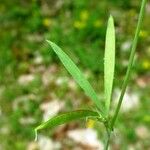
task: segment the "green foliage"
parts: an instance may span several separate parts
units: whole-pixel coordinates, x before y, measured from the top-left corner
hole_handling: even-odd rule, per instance
[[[82,91],[74,85],[69,86],[72,81],[67,73],[60,64],[59,59],[53,50],[49,51],[49,44],[44,44],[45,38],[54,41],[73,59],[78,66],[85,71],[85,75],[92,85],[98,95],[99,101],[105,103],[103,91],[103,64],[105,34],[108,12],[114,16],[117,36],[116,37],[116,53],[115,78],[114,87],[121,88],[121,83],[127,67],[127,61],[129,57],[130,51],[129,47],[132,43],[132,38],[136,24],[136,20],[140,4],[140,1],[130,0],[123,1],[121,0],[104,1],[94,0],[90,1],[84,0],[66,0],[59,4],[61,0],[39,1],[35,0],[31,1],[24,1],[13,0],[13,4],[8,0],[3,0],[0,4],[0,55],[0,133],[0,149],[14,150],[26,149],[30,144],[34,137],[33,128],[42,122],[45,113],[41,110],[41,106],[46,102],[50,102],[57,98],[65,104],[63,110],[69,111],[75,107],[84,108],[91,105],[89,98],[82,94]],[[150,88],[149,83],[150,57],[149,36],[150,32],[149,27],[150,24],[149,13],[147,13],[144,20],[142,29],[139,35],[139,43],[137,49],[133,72],[129,86],[130,92],[136,94],[137,93],[140,100],[138,109],[135,107],[119,115],[119,119],[116,123],[117,129],[123,136],[119,137],[123,144],[116,146],[128,150],[130,145],[141,145],[140,149],[149,149],[149,139],[139,138],[135,130],[141,125],[149,129],[150,119],[148,112],[149,108],[149,94]],[[97,131],[100,140],[104,140],[104,128],[103,124],[96,123],[94,127]],[[30,74],[36,77],[30,82],[26,82],[22,84],[19,83],[20,77]],[[53,139],[58,130],[49,130],[52,132],[43,132],[44,135]],[[65,76],[65,83],[57,85],[57,80],[61,81]],[[78,124],[79,129],[83,125],[82,122],[70,123],[72,125]],[[131,127],[136,136],[129,136]],[[111,117],[114,113],[109,113],[108,117],[111,123]],[[130,121],[130,127],[125,129],[124,127],[129,125]],[[112,112],[116,106],[112,105]],[[61,140],[61,144],[63,145],[64,140]],[[33,144],[38,144],[39,140]],[[114,102],[117,97],[112,100]],[[70,126],[70,124],[64,127]]]
[[[114,75],[115,61],[115,33],[113,17],[111,15],[108,21],[108,25],[106,35],[105,51],[104,62],[104,78],[105,98],[106,111],[108,115],[111,99],[112,91]]]
[[[36,135],[38,130],[46,128],[52,128],[56,126],[61,124],[66,123],[73,120],[85,117],[94,116],[98,116],[103,120],[105,120],[105,118],[106,114],[108,117],[108,111],[110,103],[112,90],[113,79],[114,75],[115,55],[115,33],[113,19],[111,15],[108,22],[108,24],[106,37],[105,56],[105,91],[106,91],[105,95],[107,99],[106,100],[106,110],[104,109],[97,96],[94,90],[79,69],[69,57],[66,53],[62,51],[60,47],[59,47],[54,43],[48,40],[47,41],[49,45],[50,45],[61,61],[70,74],[72,75],[75,80],[85,92],[87,96],[89,96],[93,101],[96,105],[98,109],[98,113],[89,111],[79,111],[71,112],[64,114],[51,118],[46,122],[42,124],[35,128]],[[108,125],[106,122],[106,126]],[[104,122],[105,125],[105,121]]]
[[[35,128],[35,132],[37,135],[37,131],[42,129],[49,128],[50,128],[50,129],[62,124],[67,123],[71,121],[80,119],[85,118],[93,117],[98,119],[101,120],[101,119],[98,113],[90,110],[79,110],[75,111],[71,111],[63,114],[61,114],[49,119],[49,120],[43,123]],[[37,137],[36,138],[37,140]]]
[[[63,52],[60,47],[59,47],[54,43],[50,41],[47,41],[50,45],[54,51],[58,56],[63,64],[71,75],[72,75],[75,80],[85,92],[85,94],[91,98],[91,100],[93,100],[96,105],[99,110],[100,108],[100,110],[103,116],[104,110],[104,109],[101,104],[100,101],[97,96],[94,90],[91,86],[89,82],[86,80],[84,76],[78,68],[68,56],[68,55]]]
[[[122,102],[126,89],[129,79],[133,63],[133,61],[137,44],[138,38],[140,31],[143,17],[146,4],[146,0],[142,0],[142,3],[139,16],[139,20],[138,21],[134,39],[129,60],[129,63],[126,74],[121,93],[118,104],[115,113],[111,121],[108,117],[112,92],[114,74],[115,62],[115,35],[114,22],[112,16],[109,17],[106,35],[106,37],[104,63],[104,85],[105,91],[104,89],[105,97],[105,111],[100,102],[99,101],[97,96],[95,92],[89,83],[84,77],[80,70],[78,68],[68,56],[68,55],[63,52],[60,47],[59,47],[54,43],[50,41],[46,40],[50,45],[68,71],[73,77],[80,86],[85,92],[94,102],[99,109],[98,112],[93,114],[93,112],[89,114],[89,109],[87,112],[83,111],[79,113],[80,112],[71,112],[50,118],[48,121],[42,124],[35,128],[35,133],[37,137],[37,130],[43,129],[46,128],[52,128],[58,125],[66,123],[75,119],[86,117],[89,115],[95,116],[96,115],[100,115],[101,120],[103,120],[103,122],[106,128],[107,134],[107,139],[105,147],[105,150],[107,150],[109,146],[110,137],[121,106]],[[83,27],[83,24],[80,23],[80,27]],[[104,117],[107,116],[107,118]],[[83,15],[86,16],[88,15]],[[78,26],[79,28],[79,23]]]

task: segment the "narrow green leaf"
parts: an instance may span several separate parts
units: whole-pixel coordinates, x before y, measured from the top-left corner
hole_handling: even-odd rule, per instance
[[[60,47],[59,47],[54,43],[50,41],[47,40],[47,41],[50,45],[54,51],[58,56],[61,61],[68,71],[73,77],[75,80],[85,92],[86,95],[89,96],[100,110],[103,116],[103,114],[104,110],[101,103],[96,94],[94,90],[90,84],[85,78],[84,76],[78,68],[74,63],[69,57],[69,56],[62,51]]]
[[[71,121],[84,118],[89,117],[95,117],[101,119],[98,113],[90,110],[76,110],[78,111],[73,111],[61,114],[49,119],[49,120],[43,123],[35,128],[35,140],[37,140],[37,131],[42,129],[49,128],[51,129],[59,125],[61,125],[65,123],[67,123]]]
[[[110,16],[108,22],[107,30],[106,35],[105,49],[104,64],[104,85],[105,101],[106,113],[108,114],[109,111],[111,98],[112,94],[113,80],[114,76],[115,60],[115,34],[114,21],[112,16]]]
[[[78,111],[73,111],[61,114],[49,119],[49,120],[43,123],[37,127],[36,126],[35,130],[39,130],[47,128],[53,128],[57,126],[62,124],[67,123],[74,120],[88,117],[99,117],[99,114],[97,112],[89,110],[76,110]]]

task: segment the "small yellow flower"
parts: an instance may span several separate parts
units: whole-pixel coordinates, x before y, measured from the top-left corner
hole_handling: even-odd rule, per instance
[[[150,67],[150,61],[146,60],[144,60],[142,64],[143,68],[145,69],[149,69]]]
[[[83,29],[86,25],[84,22],[80,21],[75,21],[74,23],[74,27],[78,29]]]
[[[89,128],[93,128],[95,123],[95,120],[89,119],[88,119],[86,123],[86,127]]]
[[[80,19],[84,21],[85,21],[89,18],[89,14],[87,10],[82,10],[84,11],[81,11],[80,15]]]
[[[141,30],[139,36],[142,38],[146,38],[148,36],[148,32],[144,30]]]
[[[45,27],[49,27],[52,23],[52,20],[50,18],[47,18],[43,19],[43,24]]]
[[[94,27],[98,28],[102,26],[102,21],[100,20],[96,20],[94,23]]]

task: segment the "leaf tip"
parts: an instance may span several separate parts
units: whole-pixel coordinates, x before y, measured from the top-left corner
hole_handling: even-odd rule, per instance
[[[37,141],[38,137],[37,130],[36,128],[34,129],[35,137],[34,141]]]
[[[47,40],[45,41],[51,45],[53,42],[52,41],[45,39]]]
[[[110,22],[114,22],[113,16],[110,14],[108,22],[109,21]]]

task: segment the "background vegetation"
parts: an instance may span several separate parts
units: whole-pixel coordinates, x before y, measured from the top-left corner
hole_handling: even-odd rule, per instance
[[[59,45],[76,63],[81,69],[97,91],[101,99],[103,99],[103,83],[103,65],[104,45],[107,20],[110,13],[114,16],[115,22],[117,42],[116,51],[116,63],[114,98],[114,109],[119,91],[128,63],[128,58],[131,44],[137,20],[137,16],[139,11],[140,0],[127,0],[123,1],[119,0],[88,0],[90,1],[82,0],[54,0],[33,0],[31,1],[27,0],[17,1],[1,0],[0,7],[0,119],[0,149],[13,150],[19,150],[26,149],[31,150],[36,149],[40,149],[39,143],[33,143],[34,135],[33,128],[39,124],[42,120],[53,113],[63,112],[79,108],[92,107],[92,105],[87,97],[83,93],[81,89],[77,86],[59,61],[57,57],[45,42],[45,39],[49,39]],[[117,128],[111,145],[112,149],[149,149],[150,133],[150,101],[149,103],[150,95],[150,33],[150,2],[146,9],[146,13],[142,29],[140,33],[140,38],[131,80],[116,127]],[[58,128],[59,132],[55,130],[41,133],[41,135],[58,142],[60,142],[64,150],[68,149],[72,149],[78,146],[87,149],[82,145],[73,142],[69,143],[64,139],[69,139],[66,133],[70,130],[81,128],[85,128],[84,120],[79,122],[71,123],[62,127]],[[94,129],[98,130],[99,140],[103,141],[103,127],[100,125],[95,125]]]

